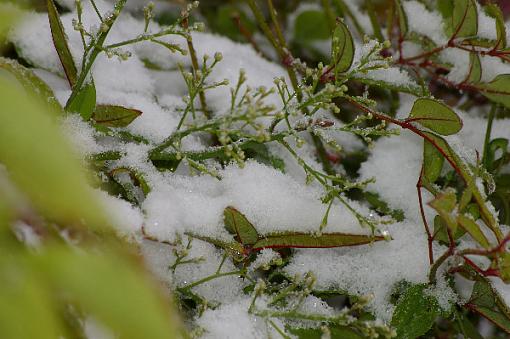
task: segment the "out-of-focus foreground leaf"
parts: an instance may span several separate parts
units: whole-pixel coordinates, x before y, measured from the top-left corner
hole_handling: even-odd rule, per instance
[[[69,145],[47,111],[24,93],[4,79],[0,78],[0,162],[5,165],[11,178],[18,187],[27,195],[34,206],[40,213],[63,224],[73,224],[81,220],[92,226],[108,225],[107,220],[86,181],[84,172],[77,162]]]

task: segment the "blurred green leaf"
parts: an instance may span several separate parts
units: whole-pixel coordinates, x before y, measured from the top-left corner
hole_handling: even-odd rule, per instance
[[[207,12],[212,14],[211,15],[209,22],[216,32],[235,40],[243,40],[244,38],[243,34],[241,34],[240,29],[237,23],[238,22],[247,33],[252,34],[256,30],[256,26],[250,18],[242,11],[235,6],[226,4],[222,6],[215,12]]]
[[[97,105],[93,113],[92,118],[96,123],[104,126],[113,127],[126,127],[133,121],[143,113],[138,110],[127,108],[121,106],[109,105]]]
[[[49,339],[53,339],[61,337],[60,324],[55,314],[55,310],[48,292],[45,287],[31,271],[27,270],[27,265],[26,258],[18,253],[15,257],[12,251],[7,252],[1,251],[0,266],[0,331],[2,339],[27,339],[32,338]]]
[[[49,21],[54,45],[70,85],[72,87],[76,84],[78,72],[71,52],[67,42],[67,37],[56,6],[53,0],[46,0]]]
[[[9,29],[16,21],[22,14],[21,10],[19,8],[8,3],[2,3],[0,0],[0,45],[4,41]]]
[[[34,258],[34,264],[43,276],[49,280],[52,287],[67,301],[80,306],[83,310],[92,315],[123,338],[130,339],[148,338],[155,339],[163,339],[176,338],[177,320],[168,307],[168,300],[155,292],[156,284],[148,279],[148,275],[126,256],[119,256],[116,252],[92,253],[85,251],[72,251],[68,249],[55,247],[39,256]]]
[[[456,113],[448,106],[443,103],[431,98],[421,98],[416,100],[411,110],[408,121],[414,121],[427,128],[441,135],[449,135],[454,134],[460,131],[462,127],[462,122]]]
[[[452,17],[452,21],[453,31],[455,37],[467,37],[476,36],[478,29],[478,19],[477,6],[475,0],[455,0],[454,5]]]
[[[30,199],[34,205],[42,214],[63,224],[75,224],[81,220],[93,226],[104,226],[108,223],[94,195],[86,182],[85,175],[70,147],[65,139],[51,118],[51,114],[20,90],[0,77],[0,100],[2,104],[2,109],[0,115],[0,162],[6,165],[11,178],[15,183]]]
[[[33,97],[38,97],[49,106],[51,112],[60,113],[64,110],[56,98],[51,88],[43,81],[31,70],[23,66],[14,60],[0,57],[0,68],[5,70],[12,74]]]
[[[324,40],[329,38],[331,33],[329,27],[327,18],[323,11],[315,10],[306,10],[298,15],[295,21],[294,26],[294,40],[303,43],[308,43],[312,41],[319,40]]]

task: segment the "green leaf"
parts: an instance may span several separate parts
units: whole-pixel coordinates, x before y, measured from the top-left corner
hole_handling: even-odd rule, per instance
[[[427,284],[420,284],[409,287],[399,299],[391,321],[391,326],[396,329],[398,339],[413,339],[425,334],[432,326],[435,320],[442,312],[435,298],[426,294]]]
[[[244,37],[240,30],[237,20],[243,29],[246,30],[248,34],[252,34],[256,30],[256,26],[250,18],[242,11],[237,8],[237,6],[227,4],[222,6],[215,12],[211,12],[208,22],[209,22],[217,33],[228,37],[234,40],[243,41]]]
[[[449,135],[454,134],[460,131],[462,127],[462,121],[454,111],[448,106],[443,103],[431,98],[421,98],[416,100],[411,110],[409,117],[407,121],[414,121],[427,128],[441,135]]]
[[[248,144],[243,149],[247,157],[251,157],[262,163],[272,167],[279,170],[283,173],[285,173],[285,162],[280,158],[276,156],[271,153],[266,145],[262,143],[253,142],[253,143]]]
[[[483,247],[487,249],[491,247],[489,242],[485,235],[480,228],[480,226],[471,218],[464,215],[459,215],[457,219],[459,226],[461,227],[476,241]]]
[[[241,261],[244,259],[245,249],[239,242],[234,241],[228,242],[210,237],[200,235],[190,232],[186,232],[186,235],[206,242],[216,246],[223,249],[232,257],[237,261]]]
[[[490,141],[487,154],[486,164],[488,172],[496,172],[500,169],[502,165],[504,165],[509,155],[508,152],[509,140],[504,138],[497,138]],[[499,153],[501,155],[498,157]]]
[[[468,314],[464,314],[464,312],[456,312],[454,317],[456,321],[455,327],[457,328],[457,329],[465,338],[470,339],[484,339],[478,331],[476,327],[471,321],[468,316]]]
[[[237,241],[244,245],[252,245],[256,243],[259,237],[257,232],[253,225],[249,222],[245,216],[233,207],[227,207],[224,211],[224,219],[225,227],[230,233],[235,235]]]
[[[452,18],[453,33],[455,38],[462,37],[467,37],[476,36],[478,31],[478,16],[476,2],[473,0],[455,0]]]
[[[449,235],[448,237],[446,222],[438,215],[436,215],[434,219],[434,239],[447,246],[448,246],[450,242],[449,239]],[[454,240],[458,240],[460,238],[466,233],[464,229],[459,227],[458,227],[456,231],[452,235]]]
[[[307,328],[287,327],[286,330],[293,335],[300,339],[319,339],[323,338],[323,330],[316,328]],[[342,326],[332,325],[328,327],[332,338],[360,339],[364,337],[352,329]]]
[[[464,212],[464,211],[472,200],[472,191],[469,189],[465,189],[461,196],[458,206],[458,208],[460,212]]]
[[[0,267],[0,304],[0,331],[2,338],[31,338],[52,339],[61,337],[59,322],[55,314],[54,306],[48,292],[35,274],[27,269],[27,264],[24,257],[15,254],[11,251],[4,251],[5,247],[1,252]],[[29,323],[26,322],[30,319]]]
[[[51,284],[61,297],[77,305],[112,330],[120,337],[129,339],[142,338],[151,338],[168,339],[176,337],[177,320],[168,307],[169,303],[162,293],[158,293],[146,272],[127,256],[121,256],[114,252],[103,251],[103,253],[89,252],[85,250],[75,251],[68,248],[54,248],[34,258],[34,265]]]
[[[63,25],[60,19],[59,13],[53,0],[47,0],[47,4],[48,16],[53,40],[55,48],[65,72],[67,78],[72,88],[76,84],[78,71],[74,62],[73,57],[68,45],[67,41],[67,37],[65,33]]]
[[[21,17],[23,13],[21,9],[8,3],[4,3],[0,2],[0,44],[2,44],[9,31],[10,27]]]
[[[491,286],[489,281],[481,277],[480,276],[474,285],[472,294],[469,302],[465,304],[465,307],[477,313],[486,318],[502,329],[502,330],[510,334],[510,314],[508,309],[503,300],[496,290]]]
[[[481,81],[482,73],[482,68],[479,56],[475,53],[470,53],[470,66],[468,75],[466,79],[467,83],[478,83]]]
[[[140,205],[150,191],[150,188],[147,183],[142,173],[132,169],[124,167],[120,167],[110,171],[109,176],[118,184],[122,187],[123,192],[121,192],[125,199],[134,204]]]
[[[89,83],[83,86],[81,90],[77,93],[75,97],[71,96],[68,101],[65,108],[67,112],[74,113],[78,113],[82,116],[83,120],[88,121],[92,116],[96,106],[96,91],[95,86],[93,82],[89,82]]]
[[[447,227],[451,230],[452,233],[455,233],[457,229],[457,222],[451,213],[457,205],[456,195],[454,189],[447,189],[446,191],[442,192],[435,197],[429,204],[435,210],[436,210],[441,217],[446,223]]]
[[[51,88],[43,81],[31,70],[23,66],[14,60],[0,57],[0,69],[4,69],[13,75],[18,80],[28,93],[29,93],[34,97],[38,97],[49,107],[51,112],[59,113],[64,110],[56,98]]]
[[[91,226],[100,227],[108,225],[107,219],[103,213],[96,196],[88,185],[84,171],[76,160],[74,153],[44,105],[40,106],[18,88],[0,77],[0,102],[2,102],[2,114],[0,114],[0,162],[6,166],[12,180],[27,196],[38,211],[51,220],[59,222],[65,225],[77,225],[82,219]]]
[[[294,28],[294,39],[299,42],[307,43],[316,40],[322,40],[329,39],[330,35],[330,30],[327,18],[324,12],[316,10],[306,10],[298,15],[295,21]]]
[[[494,102],[502,104],[506,107],[510,109],[510,74],[500,74],[490,82],[485,84],[480,84],[478,87],[482,94]]]
[[[343,21],[338,21],[337,26],[333,32],[332,43],[332,59],[331,61],[334,67],[334,73],[336,78],[340,72],[341,73],[348,71],[352,64],[354,59],[355,48],[352,36],[349,30],[346,25]],[[326,25],[328,20],[325,20]]]
[[[444,163],[444,158],[440,152],[428,141],[424,139],[423,164],[424,175],[427,180],[431,183],[433,183],[440,177]]]
[[[504,49],[507,45],[506,28],[504,16],[499,6],[492,3],[488,3],[484,8],[487,14],[495,19],[496,25],[497,38],[495,48],[498,49]]]
[[[257,250],[267,248],[327,248],[351,246],[357,246],[372,243],[377,241],[386,240],[381,236],[373,236],[338,233],[325,233],[319,236],[311,234],[294,232],[281,232],[283,233],[270,234],[265,236],[256,242],[252,247]]]
[[[113,127],[126,127],[133,121],[143,113],[138,110],[127,108],[121,106],[109,105],[97,105],[92,116],[92,118],[96,123],[104,126]]]
[[[445,34],[450,37],[453,33],[452,20],[451,20],[453,13],[454,4],[454,0],[440,0],[442,1],[437,1],[436,4],[438,10],[441,14],[443,18],[443,23]]]
[[[510,281],[510,253],[506,252],[500,254],[497,262],[499,271],[500,277],[504,282],[508,284]]]
[[[466,184],[467,189],[471,190],[474,199],[478,205],[480,214],[485,223],[498,238],[502,239],[503,235],[498,226],[497,221],[491,209],[487,206],[485,193],[479,189],[469,166],[460,156],[456,154],[444,139],[438,135],[426,131],[422,131],[423,135],[438,148],[445,159],[449,162],[451,166],[455,168]]]
[[[407,16],[404,10],[402,5],[401,0],[395,0],[396,9],[398,17],[399,28],[402,36],[405,37],[407,34],[409,29],[408,28],[408,21]]]

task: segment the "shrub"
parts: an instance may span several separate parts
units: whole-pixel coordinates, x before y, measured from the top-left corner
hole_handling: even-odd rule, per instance
[[[501,336],[510,332],[510,254],[508,249],[510,216],[509,153],[510,70],[506,14],[496,4],[466,0],[387,0],[298,2],[255,1],[177,4],[92,0],[61,1],[47,0],[43,12],[32,12],[6,3],[0,6],[0,18],[22,16],[8,34],[0,67],[9,80],[0,80],[2,103],[0,134],[0,175],[2,240],[0,328],[9,337],[165,337],[243,338],[281,337],[311,338]],[[185,326],[180,325],[161,292],[172,295]],[[155,288],[144,266],[164,285]],[[22,326],[28,309],[34,326]]]

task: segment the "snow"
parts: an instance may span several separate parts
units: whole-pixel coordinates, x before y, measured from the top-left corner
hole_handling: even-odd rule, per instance
[[[175,175],[165,183],[159,183],[148,196],[143,206],[147,218],[146,231],[161,240],[175,240],[175,232],[191,232],[203,235],[214,235],[220,238],[230,239],[223,227],[222,213],[225,207],[232,205],[244,214],[256,227],[260,234],[291,230],[305,232],[313,232],[319,229],[326,207],[320,200],[321,192],[318,188],[306,185],[293,179],[277,170],[249,160],[243,169],[233,165],[220,172],[223,179],[219,181],[211,177],[197,177],[191,180],[186,176]],[[360,233],[362,231],[356,218],[342,205],[335,203],[329,214],[328,232]],[[366,215],[370,212],[352,200],[350,204]]]
[[[461,83],[467,79],[470,69],[470,52],[464,50],[453,48],[449,48],[442,51],[440,55],[445,61],[452,64],[453,66],[447,76],[447,78],[455,83]]]
[[[415,82],[414,82],[406,71],[396,67],[389,67],[391,68],[384,69],[372,70],[363,75],[364,77],[370,79],[378,81],[382,81],[384,82],[393,84],[397,86],[412,87],[417,86]]]
[[[401,1],[408,20],[409,29],[413,31],[421,34],[429,38],[437,45],[442,45],[447,42],[447,38],[444,33],[443,28],[443,20],[439,13],[430,11],[420,2],[414,0],[412,1]]]
[[[262,319],[258,319],[247,314],[246,310],[249,306],[251,300],[247,298],[230,304],[221,306],[217,309],[213,310],[208,310],[198,319],[197,324],[207,329],[204,338],[213,339],[227,339],[250,338],[261,338],[270,337],[268,332],[269,328],[267,328]],[[272,334],[277,336],[277,333]]]
[[[89,124],[82,120],[80,116],[76,115],[69,115],[61,119],[61,124],[63,128],[64,132],[66,136],[72,143],[75,148],[82,156],[86,156],[102,152],[106,149],[103,146],[98,144],[95,139],[95,130]]]
[[[478,30],[477,35],[482,38],[493,40],[497,40],[496,22],[495,19],[487,15],[481,6],[477,2],[478,22]]]

